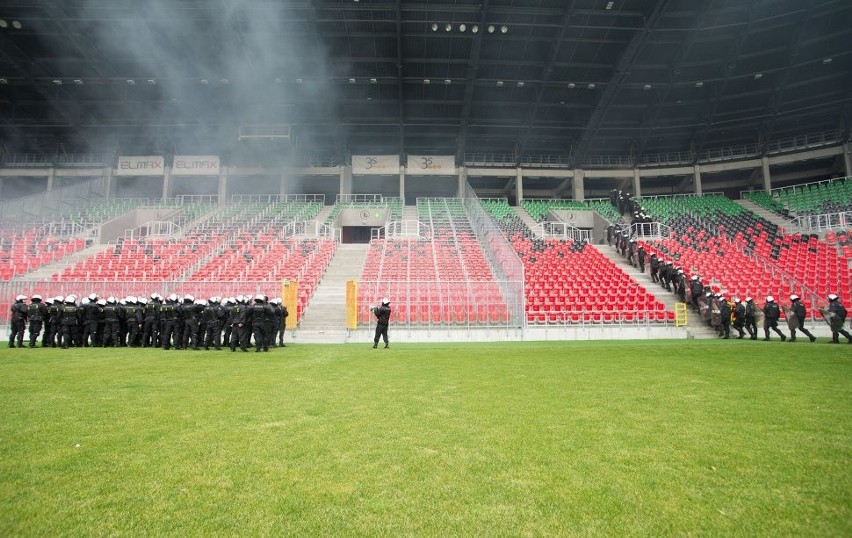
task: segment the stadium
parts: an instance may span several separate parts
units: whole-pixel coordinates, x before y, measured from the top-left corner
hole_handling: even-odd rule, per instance
[[[10,342],[0,352],[2,534],[619,535],[745,534],[848,535],[852,530],[850,347],[852,326],[844,311],[852,301],[852,4],[841,0],[29,0],[9,0],[0,7],[0,320]],[[388,349],[378,349],[377,305],[391,307]],[[243,355],[251,336],[259,355]]]

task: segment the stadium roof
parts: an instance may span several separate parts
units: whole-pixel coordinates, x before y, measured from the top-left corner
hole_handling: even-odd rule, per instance
[[[289,126],[301,152],[345,157],[346,153],[389,153],[508,154],[519,161],[528,156],[556,156],[576,166],[607,155],[639,163],[644,155],[673,152],[696,155],[707,149],[743,145],[764,148],[775,139],[827,131],[847,140],[852,87],[852,1],[831,0],[5,0],[0,8],[0,124],[5,152],[103,151],[228,154],[236,145],[239,131]]]

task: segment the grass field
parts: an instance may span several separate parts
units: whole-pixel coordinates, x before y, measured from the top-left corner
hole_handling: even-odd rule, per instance
[[[396,345],[388,350],[359,346],[298,345],[264,354],[135,350],[0,350],[0,535],[427,535],[485,536],[550,535],[742,535],[851,536],[852,524],[852,346],[728,341],[631,342]]]

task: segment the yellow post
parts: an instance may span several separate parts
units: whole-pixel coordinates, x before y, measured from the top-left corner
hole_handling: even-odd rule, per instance
[[[687,326],[688,322],[688,316],[687,303],[679,302],[675,304],[675,321],[676,327],[682,327]]]
[[[288,327],[295,327],[299,320],[298,303],[298,282],[286,279],[282,281],[282,303],[287,309],[288,313],[288,317],[287,321]]]
[[[354,280],[349,280],[346,284],[346,327],[349,329],[357,329],[358,319],[358,303],[357,299],[358,295],[358,281]]]

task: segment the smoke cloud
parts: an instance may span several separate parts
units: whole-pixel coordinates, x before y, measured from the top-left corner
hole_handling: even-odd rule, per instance
[[[291,144],[266,141],[237,141],[240,126],[301,123],[296,133],[305,144],[319,137],[308,125],[333,121],[334,109],[326,51],[315,33],[313,6],[288,1],[242,0],[212,0],[193,2],[170,0],[150,0],[128,3],[127,17],[103,17],[104,2],[91,0],[81,9],[80,20],[89,20],[87,37],[102,57],[110,59],[112,83],[120,86],[128,105],[122,110],[112,106],[93,112],[105,123],[120,126],[124,134],[117,149],[124,153],[185,154],[218,154],[231,161],[243,159],[259,165],[281,164],[291,149]]]

